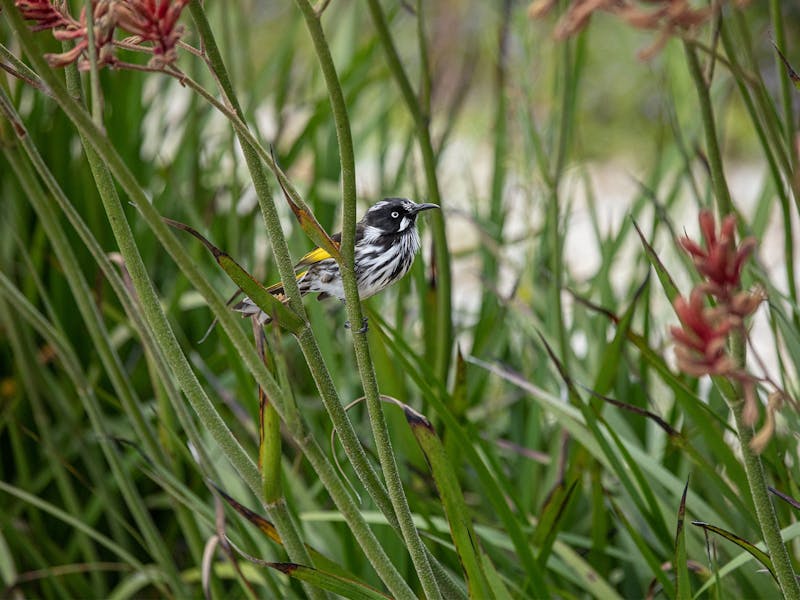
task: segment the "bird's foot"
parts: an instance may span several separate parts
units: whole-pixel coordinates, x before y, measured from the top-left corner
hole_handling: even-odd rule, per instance
[[[354,332],[362,334],[368,332],[368,318],[363,316],[362,321],[362,327]],[[351,324],[348,319],[343,326],[347,329],[351,329]]]

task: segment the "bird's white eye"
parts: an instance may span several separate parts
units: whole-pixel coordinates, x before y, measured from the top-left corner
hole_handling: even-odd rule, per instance
[[[397,211],[395,211],[391,213],[391,217],[394,218],[398,218],[399,214]]]

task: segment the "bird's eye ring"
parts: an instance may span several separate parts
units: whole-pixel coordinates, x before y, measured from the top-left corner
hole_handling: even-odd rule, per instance
[[[391,217],[394,218],[398,218],[399,214],[397,211],[395,211],[391,213]]]

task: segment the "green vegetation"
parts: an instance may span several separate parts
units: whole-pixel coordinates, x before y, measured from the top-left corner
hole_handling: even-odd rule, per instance
[[[0,597],[421,598],[667,598],[800,597],[795,573],[800,555],[796,430],[800,430],[800,325],[793,231],[800,215],[797,126],[800,13],[790,2],[714,3],[717,11],[679,1],[628,3],[628,10],[580,16],[592,3],[343,2],[82,2],[0,1]],[[403,282],[360,304],[352,265],[355,220],[383,195],[441,204],[423,218],[423,251]],[[325,247],[343,266],[346,306],[300,298],[291,265],[316,244]],[[263,328],[239,317],[225,302],[240,287],[276,320]],[[278,304],[261,286],[281,279],[288,301]],[[91,5],[89,36],[77,15]],[[344,328],[367,316],[369,331]],[[341,248],[327,235],[342,230]]]

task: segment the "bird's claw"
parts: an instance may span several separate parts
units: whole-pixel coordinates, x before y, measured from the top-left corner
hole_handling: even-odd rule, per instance
[[[368,317],[362,317],[362,327],[354,332],[361,334],[368,332]],[[347,329],[351,329],[351,324],[348,319],[343,326]]]

